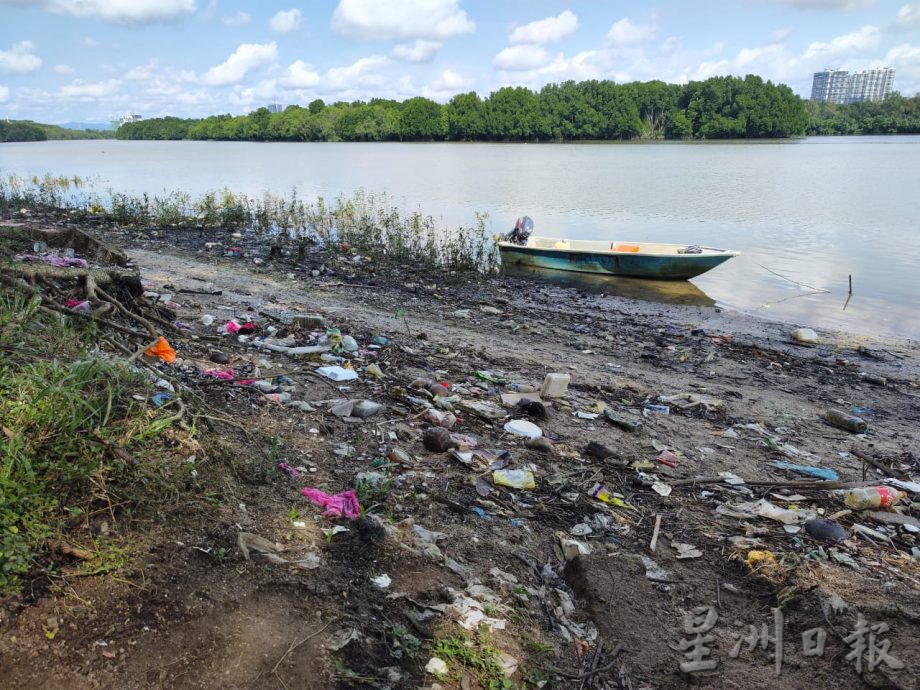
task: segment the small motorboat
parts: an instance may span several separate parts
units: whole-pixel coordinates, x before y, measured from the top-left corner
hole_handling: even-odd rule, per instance
[[[712,269],[740,253],[736,251],[691,245],[633,242],[617,242],[563,239],[533,236],[527,236],[522,243],[503,239],[497,243],[503,265],[511,264],[558,270],[652,279],[687,280]]]

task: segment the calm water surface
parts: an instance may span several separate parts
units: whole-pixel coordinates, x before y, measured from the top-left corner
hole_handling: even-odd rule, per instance
[[[898,137],[811,138],[784,142],[628,143],[545,145],[515,144],[426,144],[155,142],[88,141],[0,144],[0,172],[27,175],[53,173],[94,178],[99,185],[120,191],[153,194],[178,188],[193,193],[225,187],[254,195],[269,191],[283,195],[294,189],[307,198],[348,194],[359,188],[388,194],[396,205],[440,218],[446,226],[474,223],[475,212],[489,212],[494,233],[509,229],[518,215],[533,216],[537,234],[575,238],[693,243],[740,249],[743,255],[692,281],[703,296],[730,308],[809,326],[842,328],[865,334],[920,338],[920,256],[918,235],[920,172],[920,137]],[[854,294],[847,305],[848,275],[853,275]],[[820,295],[792,281],[830,292]]]

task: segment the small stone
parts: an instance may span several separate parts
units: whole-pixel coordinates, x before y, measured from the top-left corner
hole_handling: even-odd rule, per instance
[[[807,534],[820,541],[844,541],[849,538],[849,534],[845,528],[835,521],[830,519],[814,519],[808,520],[804,523],[804,528]]]
[[[547,411],[545,406],[541,401],[537,401],[525,399],[519,403],[518,408],[521,412],[532,418],[543,420],[547,419]]]
[[[210,354],[210,361],[220,364],[226,364],[231,360],[228,354],[218,351],[212,351]]]
[[[433,383],[428,389],[431,394],[435,397],[446,397],[450,395],[449,390],[443,385],[439,383]]]
[[[430,427],[423,433],[423,444],[426,449],[433,452],[444,452],[456,446],[456,443],[451,436],[450,432],[442,427]]]
[[[541,436],[530,440],[525,444],[527,448],[545,453],[554,453],[554,447],[551,441],[543,436]]]
[[[356,402],[351,412],[351,415],[363,419],[375,415],[384,409],[384,405],[367,399]]]
[[[300,328],[322,328],[324,325],[324,319],[321,315],[315,314],[297,314],[292,317],[292,326]]]

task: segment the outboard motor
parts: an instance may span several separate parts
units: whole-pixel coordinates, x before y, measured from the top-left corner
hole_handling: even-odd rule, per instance
[[[528,216],[524,216],[517,219],[514,229],[507,235],[507,240],[516,244],[525,245],[534,228],[534,221]]]

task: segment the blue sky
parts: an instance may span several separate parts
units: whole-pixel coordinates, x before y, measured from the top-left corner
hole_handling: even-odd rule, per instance
[[[655,3],[606,0],[334,0],[244,2],[236,0],[0,0],[0,117],[50,122],[106,121],[131,110],[147,118],[169,114],[191,118],[218,113],[244,113],[271,102],[305,104],[318,97],[328,102],[385,97],[401,100],[420,95],[444,102],[456,93],[473,90],[483,95],[507,84],[534,88],[568,79],[661,80],[676,83],[718,75],[752,73],[788,85],[807,98],[813,72],[828,67],[855,70],[886,66],[896,68],[895,88],[906,96],[920,92],[920,0],[663,0]]]

